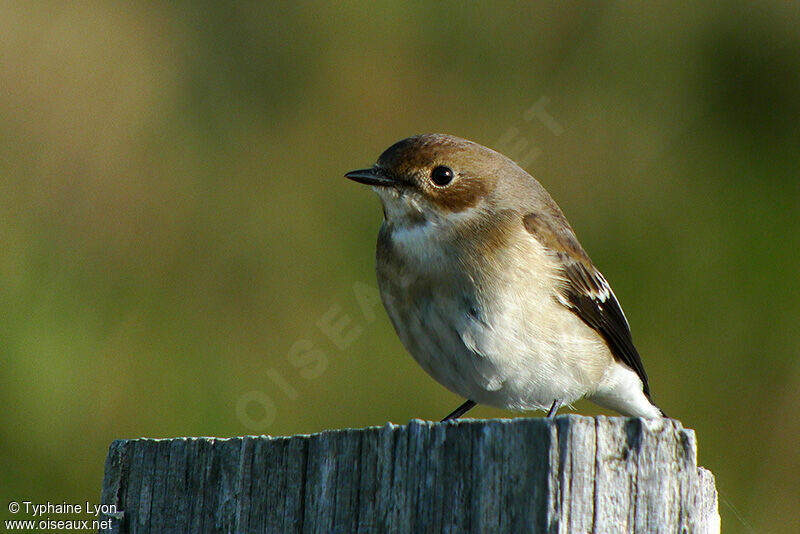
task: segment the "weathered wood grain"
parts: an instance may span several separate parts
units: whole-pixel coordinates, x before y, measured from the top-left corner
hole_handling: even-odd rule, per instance
[[[706,533],[720,531],[713,475],[696,464],[696,435],[678,422],[568,415],[553,419],[470,420],[442,423],[412,421],[408,424],[341,430],[291,437],[196,438],[117,440],[111,445],[106,462],[102,503],[116,505],[111,532],[269,532],[309,533],[474,532]]]

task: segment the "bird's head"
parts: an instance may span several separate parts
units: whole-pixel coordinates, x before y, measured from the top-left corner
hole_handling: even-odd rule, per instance
[[[345,176],[355,181],[372,186],[382,200],[387,221],[398,225],[434,222],[455,217],[475,208],[491,208],[496,199],[494,194],[500,181],[509,179],[512,174],[525,173],[508,158],[477,143],[446,134],[425,134],[404,139],[394,144],[382,153],[373,167],[349,172]]]

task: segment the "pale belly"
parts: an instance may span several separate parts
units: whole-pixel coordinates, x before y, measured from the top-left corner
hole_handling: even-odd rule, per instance
[[[523,273],[494,280],[492,287],[477,288],[468,276],[417,276],[398,285],[392,275],[379,269],[379,283],[384,303],[402,343],[420,365],[435,379],[454,393],[482,404],[517,410],[547,409],[555,399],[568,404],[582,397],[593,395],[602,376],[613,362],[610,352],[599,336],[576,316],[553,298],[544,285],[523,278],[536,273]]]

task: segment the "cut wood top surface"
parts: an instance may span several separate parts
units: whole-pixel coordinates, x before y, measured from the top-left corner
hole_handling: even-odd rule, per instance
[[[598,532],[719,532],[719,520],[713,475],[696,464],[696,435],[677,421],[565,415],[551,420],[536,418],[455,421],[436,423],[414,420],[410,424],[339,430],[287,437],[191,438],[118,440],[112,443],[107,457],[102,502],[118,507],[111,532]]]

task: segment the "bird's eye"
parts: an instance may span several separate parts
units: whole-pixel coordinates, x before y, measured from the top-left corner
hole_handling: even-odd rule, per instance
[[[436,185],[440,187],[446,186],[453,180],[454,176],[454,172],[449,167],[443,166],[436,166],[431,172],[431,181]]]

